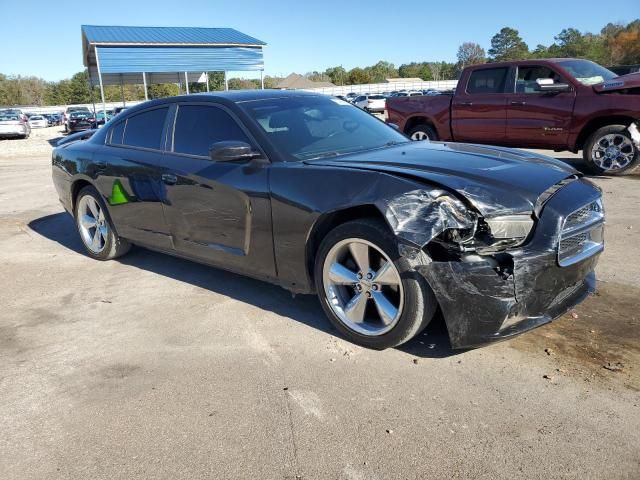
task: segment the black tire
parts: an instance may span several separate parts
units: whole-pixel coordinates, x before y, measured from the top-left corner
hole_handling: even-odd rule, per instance
[[[431,141],[437,141],[438,137],[437,132],[430,125],[424,124],[418,124],[411,128],[408,133],[408,136],[412,138],[412,140],[423,140],[427,139]],[[414,139],[413,137],[417,134],[424,134],[427,138],[418,139],[418,138]]]
[[[316,289],[322,308],[334,327],[349,340],[356,344],[366,347],[380,350],[403,344],[418,334],[429,324],[437,309],[437,301],[433,292],[427,282],[415,269],[416,261],[412,261],[400,255],[396,238],[382,221],[370,218],[364,218],[345,223],[330,231],[320,244],[315,260],[314,273]],[[323,266],[330,249],[338,242],[352,238],[365,240],[377,246],[392,260],[400,275],[404,292],[403,310],[398,321],[391,330],[378,336],[369,336],[361,334],[351,329],[338,318],[329,304],[323,282]]]
[[[637,167],[640,162],[640,153],[639,149],[632,140],[627,126],[623,125],[611,125],[600,128],[591,134],[584,145],[583,152],[583,159],[586,167],[589,172],[595,175],[609,175],[613,176],[629,174]],[[633,158],[627,165],[622,168],[616,169],[611,169],[603,168],[595,163],[592,157],[592,151],[595,145],[604,137],[612,134],[616,134],[625,137],[629,142],[633,151]]]
[[[126,240],[119,237],[116,232],[102,196],[99,193],[93,186],[86,186],[80,190],[75,202],[74,212],[74,216],[79,235],[86,252],[92,258],[103,261],[114,259],[127,253],[131,249],[131,244]],[[98,253],[93,252],[87,245],[80,230],[79,215],[78,211],[82,198],[86,196],[90,196],[97,202],[104,213],[105,221],[107,228],[107,234],[104,243],[104,248]]]

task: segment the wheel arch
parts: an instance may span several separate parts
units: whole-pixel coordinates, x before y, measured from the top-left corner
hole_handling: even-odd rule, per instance
[[[306,243],[306,263],[308,278],[313,280],[315,259],[320,245],[322,241],[331,230],[340,225],[353,220],[365,218],[373,218],[381,221],[391,232],[391,229],[382,212],[373,204],[362,204],[328,212],[320,216],[315,222],[310,230]]]
[[[97,188],[89,180],[83,177],[84,178],[79,178],[73,181],[71,185],[71,202],[72,212],[75,212],[76,202],[78,195],[81,190],[87,186],[91,186]]]
[[[406,122],[404,128],[404,133],[408,135],[412,128],[413,128],[417,125],[422,124],[428,125],[429,127],[433,129],[436,134],[440,139],[440,133],[436,127],[432,119],[423,115],[417,115],[409,118]]]
[[[592,119],[585,124],[578,135],[574,148],[575,151],[582,150],[589,137],[597,130],[608,125],[621,125],[630,126],[635,120],[634,118],[622,115],[609,116],[599,117]]]

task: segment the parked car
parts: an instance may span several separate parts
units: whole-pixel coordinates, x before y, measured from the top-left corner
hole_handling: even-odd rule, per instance
[[[385,97],[379,94],[374,94],[372,95],[362,95],[358,97],[354,100],[353,104],[369,112],[382,113],[384,110],[386,101]]]
[[[84,141],[74,141],[53,149],[51,175],[61,202],[73,216],[87,255],[101,261],[125,255],[132,243],[266,280],[298,293],[317,293],[324,311],[337,330],[354,342],[375,349],[402,344],[420,332],[440,308],[454,348],[474,346],[507,338],[552,320],[582,300],[595,286],[594,268],[603,246],[604,215],[600,190],[565,163],[537,154],[502,148],[412,141],[383,122],[353,106],[325,95],[298,92],[256,90],[180,96],[155,100],[130,108]],[[101,283],[99,272],[93,277],[96,285]]]
[[[620,76],[640,72],[640,64],[633,65],[623,65],[608,67],[607,68],[611,71]]]
[[[114,115],[113,110],[108,110],[104,111],[102,110],[98,110],[95,115],[96,125],[103,125],[107,122],[112,119]]]
[[[31,128],[45,128],[49,126],[48,121],[43,115],[31,115],[28,122]]]
[[[94,114],[86,107],[78,106],[72,106],[66,108],[63,115],[63,120],[65,127],[65,132],[69,132],[69,120],[72,112],[77,112],[87,114],[90,116]]]
[[[28,122],[24,119],[22,114],[18,111],[6,110],[0,110],[0,138],[14,138],[16,137],[25,139],[28,138],[31,132],[31,128]]]
[[[28,121],[28,117],[22,109],[16,108],[7,108],[3,109],[0,109],[0,115],[17,115],[22,119],[25,121]]]
[[[67,132],[71,133],[83,130],[93,129],[96,128],[96,121],[91,112],[79,111],[74,111],[69,114],[69,118],[67,122],[66,129]]]
[[[454,95],[425,96],[405,99],[390,99],[387,103],[387,119],[415,140],[425,139],[490,144],[517,147],[577,151],[582,150],[585,164],[591,173],[615,175],[631,171],[640,161],[640,133],[637,126],[640,116],[640,75],[617,76],[603,67],[590,61],[578,59],[551,59],[522,61],[472,66],[464,69]]]

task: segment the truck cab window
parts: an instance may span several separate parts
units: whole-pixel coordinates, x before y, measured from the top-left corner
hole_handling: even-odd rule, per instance
[[[481,69],[473,71],[470,76],[467,88],[467,93],[475,94],[492,93],[504,93],[504,89],[508,72],[508,68],[504,67],[499,68]]]
[[[554,83],[566,83],[566,81],[556,72],[548,67],[539,65],[537,66],[529,66],[519,67],[515,87],[515,93],[523,93],[528,94],[541,93],[537,87],[536,79],[552,79]]]

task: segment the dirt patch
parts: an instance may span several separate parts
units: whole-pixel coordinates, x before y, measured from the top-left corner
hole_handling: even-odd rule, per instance
[[[53,146],[56,142],[65,135],[63,126],[55,126],[44,128],[32,129],[30,137],[26,139],[13,138],[0,140],[0,158],[7,158],[41,156],[50,156]]]
[[[514,339],[511,343],[512,348],[549,357],[556,365],[556,370],[549,376],[565,374],[582,377],[585,381],[608,380],[622,383],[630,389],[640,391],[640,318],[638,306],[640,295],[640,289],[614,283],[600,283],[596,292],[575,309],[552,323]]]

